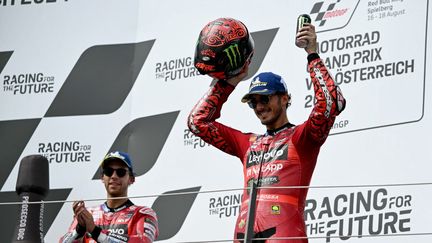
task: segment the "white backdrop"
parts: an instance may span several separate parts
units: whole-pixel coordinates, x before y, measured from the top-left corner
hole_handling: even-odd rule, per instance
[[[103,198],[105,194],[101,182],[92,179],[104,154],[109,150],[124,127],[138,119],[174,112],[178,113],[151,170],[139,176],[129,192],[131,196],[154,195],[185,188],[200,187],[200,191],[242,188],[242,169],[238,159],[221,152],[188,133],[186,123],[188,113],[210,85],[212,79],[197,74],[192,61],[197,35],[206,23],[220,17],[232,17],[243,21],[252,33],[265,33],[262,42],[269,46],[268,52],[261,55],[262,63],[254,61],[258,72],[271,71],[284,76],[294,101],[287,114],[292,123],[299,124],[308,117],[312,103],[306,64],[306,53],[294,45],[296,17],[302,13],[310,14],[316,26],[321,54],[347,99],[347,108],[338,118],[329,138],[320,153],[311,186],[371,185],[432,182],[429,134],[432,130],[432,116],[430,88],[431,45],[428,27],[431,23],[428,17],[429,0],[307,1],[226,1],[111,1],[103,0],[11,1],[0,1],[0,52],[12,54],[0,68],[0,122],[32,119],[41,119],[25,145],[1,188],[1,192],[14,191],[20,158],[30,154],[40,153],[54,157],[62,152],[85,153],[84,162],[69,162],[64,158],[50,163],[50,188],[72,188],[67,200]],[[376,186],[378,187],[311,188],[309,194],[308,232],[310,236],[366,235],[431,232],[430,221],[432,211],[428,202],[432,199],[431,186]],[[92,47],[141,43],[153,41],[142,67],[131,67],[138,73],[120,106],[110,111],[81,114],[66,114],[58,107],[56,115],[48,112],[66,81],[74,80],[72,74],[86,53],[92,52]],[[197,241],[231,239],[239,203],[232,199],[238,197],[241,191],[198,194],[178,232],[162,242]],[[264,129],[247,106],[240,102],[240,98],[247,90],[249,80],[238,86],[224,107],[220,121],[245,132],[263,133]],[[55,242],[66,230],[72,219],[71,204],[65,202],[46,235],[46,242]],[[351,238],[349,242],[393,242],[426,242],[431,240],[430,236]],[[50,145],[74,143],[81,147],[73,151],[47,149]],[[73,94],[68,104],[72,107],[82,99],[81,92],[89,88],[82,84]],[[371,208],[356,209],[359,196],[369,196]],[[133,200],[139,204],[152,205],[156,197]],[[35,83],[24,76],[43,77]],[[93,61],[91,69],[105,68]],[[112,86],[121,87],[123,80],[116,80]],[[330,242],[344,242],[339,237]],[[139,158],[134,158],[136,164],[142,163]],[[326,242],[325,238],[311,242]]]

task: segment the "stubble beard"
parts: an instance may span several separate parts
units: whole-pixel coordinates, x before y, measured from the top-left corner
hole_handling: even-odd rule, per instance
[[[282,115],[283,117],[283,112],[282,105],[280,97],[278,101],[278,107],[276,111],[275,109],[273,113],[274,115],[274,116],[268,120],[261,120],[260,118],[261,123],[266,126],[272,125],[277,121],[279,120]]]

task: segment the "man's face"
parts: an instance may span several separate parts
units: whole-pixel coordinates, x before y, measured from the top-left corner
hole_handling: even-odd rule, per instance
[[[128,167],[122,161],[116,160],[105,162],[103,171],[102,180],[105,186],[109,198],[110,197],[122,197],[127,195],[128,186],[134,182],[134,178],[129,173]]]
[[[287,103],[281,101],[286,99],[285,96],[287,95],[280,95],[276,94],[270,95],[259,95],[253,94],[250,98],[249,104],[253,109],[256,115],[260,120],[262,124],[267,126],[267,129],[274,129],[279,127],[283,125],[286,121],[285,116],[286,118],[286,111],[285,107]]]

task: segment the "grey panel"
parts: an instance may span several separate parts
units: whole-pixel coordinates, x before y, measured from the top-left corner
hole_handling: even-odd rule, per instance
[[[320,10],[324,2],[322,1],[323,2],[318,2],[314,4],[310,13],[312,14],[319,13]]]
[[[0,188],[3,186],[9,175],[12,170],[20,157],[22,152],[26,146],[29,140],[33,134],[41,119],[29,119],[25,120],[0,121],[0,152],[2,156],[1,162],[0,179]]]
[[[75,65],[46,113],[45,117],[62,116],[84,115],[107,114],[115,111],[120,107],[128,95],[134,84],[139,73],[155,41],[151,40],[143,42],[128,44],[104,45],[91,47],[83,53]]]
[[[165,143],[172,128],[179,113],[179,111],[173,112],[135,119],[125,126],[120,132],[110,149],[110,151],[118,150],[128,152],[133,162],[134,170],[137,176],[141,176],[150,170],[156,162],[159,155]],[[94,179],[100,179],[101,171],[99,167],[93,178]]]
[[[13,52],[14,51],[11,51],[7,52],[0,52],[0,74],[4,68],[5,67]]]
[[[159,224],[159,236],[157,240],[165,240],[171,238],[177,234],[180,230],[192,206],[201,187],[194,187],[180,190],[170,191],[163,194],[181,193],[194,192],[196,193],[185,194],[179,195],[162,195],[157,198],[151,208],[157,213]]]
[[[252,36],[254,40],[255,44],[254,57],[253,55],[252,61],[249,67],[249,73],[246,79],[248,79],[252,77],[256,74],[260,67],[277,33],[279,29],[280,28],[273,28],[275,29],[270,29],[251,33]]]

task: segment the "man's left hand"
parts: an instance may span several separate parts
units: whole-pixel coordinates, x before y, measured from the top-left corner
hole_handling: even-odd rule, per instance
[[[308,43],[306,47],[304,48],[307,53],[309,54],[313,53],[317,53],[317,36],[316,34],[314,25],[307,23],[306,22],[302,28],[301,28],[297,34],[296,38],[299,40],[304,40]]]
[[[79,222],[83,222],[87,232],[91,232],[94,230],[95,226],[93,217],[91,213],[84,207],[82,207],[76,214],[77,218]]]

